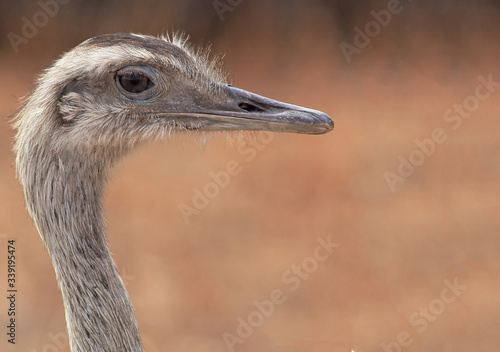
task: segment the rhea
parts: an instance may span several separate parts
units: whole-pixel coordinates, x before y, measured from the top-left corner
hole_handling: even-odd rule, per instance
[[[14,145],[17,174],[24,191],[27,208],[50,255],[62,294],[71,350],[75,352],[106,351],[144,351],[130,298],[116,268],[107,245],[102,197],[112,166],[131,149],[144,142],[165,138],[177,132],[250,130],[320,134],[332,131],[333,123],[329,116],[321,112],[272,100],[229,85],[221,72],[205,53],[192,49],[181,37],[158,37],[130,34],[109,34],[88,39],[61,57],[40,76],[33,91],[16,114],[14,127],[17,131]]]

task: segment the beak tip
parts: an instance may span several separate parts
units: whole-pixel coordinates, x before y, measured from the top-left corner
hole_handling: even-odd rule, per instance
[[[326,121],[327,131],[329,132],[333,130],[334,128],[334,121],[327,115],[325,116],[329,119]]]
[[[315,115],[317,122],[319,128],[320,126],[321,130],[319,134],[329,133],[328,132],[332,131],[334,127],[334,123],[330,116],[325,113],[321,112],[318,111]]]

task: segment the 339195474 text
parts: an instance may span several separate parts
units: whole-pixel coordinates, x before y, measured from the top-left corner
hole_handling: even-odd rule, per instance
[[[7,330],[8,342],[12,344],[16,343],[16,298],[17,293],[16,282],[16,253],[15,240],[8,240],[7,253],[7,295],[7,299],[9,303],[7,312],[8,320]]]

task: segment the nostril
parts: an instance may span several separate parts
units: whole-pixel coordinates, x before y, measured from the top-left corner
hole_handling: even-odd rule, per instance
[[[260,112],[264,111],[264,110],[254,105],[246,103],[241,103],[237,106],[243,110],[247,111],[248,112]]]

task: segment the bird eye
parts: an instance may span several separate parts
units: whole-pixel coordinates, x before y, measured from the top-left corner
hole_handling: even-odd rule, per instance
[[[127,91],[131,93],[140,93],[154,86],[154,84],[147,75],[141,72],[129,71],[118,75],[118,80],[122,88]]]

